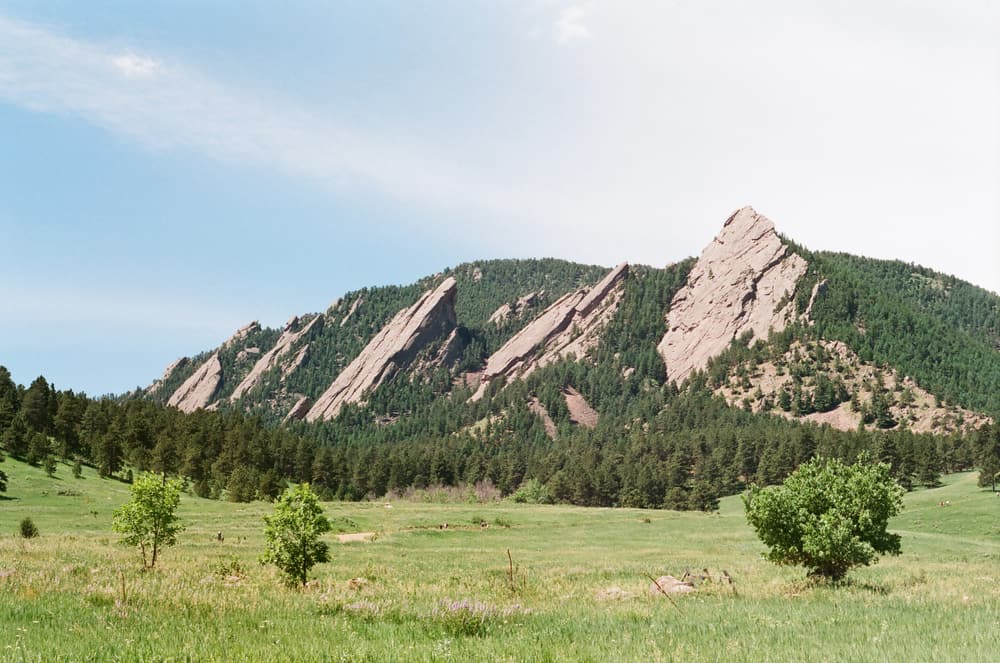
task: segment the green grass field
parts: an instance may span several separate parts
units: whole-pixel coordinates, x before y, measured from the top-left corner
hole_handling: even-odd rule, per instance
[[[946,477],[944,487],[907,494],[905,511],[890,527],[903,535],[903,555],[852,572],[846,587],[817,586],[806,582],[803,569],[775,567],[761,559],[762,548],[744,521],[739,498],[724,499],[719,514],[499,504],[332,503],[326,507],[336,532],[376,531],[374,542],[340,544],[331,533],[332,562],[314,568],[314,581],[304,590],[284,589],[274,569],[257,564],[263,545],[261,516],[272,508],[268,503],[241,505],[184,497],[180,513],[187,527],[176,547],[165,549],[155,571],[142,573],[138,551],[120,546],[110,528],[112,511],[129,496],[125,484],[101,480],[89,471],[76,480],[64,465],[53,480],[40,470],[9,459],[2,465],[11,481],[0,506],[0,661],[658,661],[681,660],[758,661],[982,661],[1000,655],[1000,499],[976,487],[974,473]],[[687,567],[732,574],[736,591],[721,583],[703,583],[697,592],[670,600],[649,594],[647,575],[681,575]],[[37,539],[21,539],[17,524],[29,515],[42,533]],[[601,595],[614,586],[626,594],[616,599]],[[515,562],[512,587],[506,551]]]

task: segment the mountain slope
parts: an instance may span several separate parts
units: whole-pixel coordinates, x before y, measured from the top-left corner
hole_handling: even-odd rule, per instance
[[[302,418],[315,423],[345,416],[342,433],[361,439],[401,438],[424,430],[451,433],[516,411],[549,420],[548,433],[578,426],[567,411],[566,393],[576,393],[594,412],[588,423],[635,411],[644,391],[669,385],[695,390],[705,383],[732,406],[853,429],[860,425],[884,429],[907,426],[939,433],[974,428],[1000,411],[1000,298],[958,280],[910,265],[807,250],[778,235],[771,221],[748,207],[735,211],[699,257],[662,269],[623,265],[611,270],[550,259],[469,263],[410,285],[367,289],[347,294],[324,313],[296,317],[281,331],[248,324],[217,349],[178,363],[146,391],[155,399],[191,410],[198,407],[239,408],[275,421]],[[520,401],[501,395],[516,383],[525,384],[512,391]],[[795,372],[778,379],[793,363]],[[851,376],[837,372],[849,365]]]

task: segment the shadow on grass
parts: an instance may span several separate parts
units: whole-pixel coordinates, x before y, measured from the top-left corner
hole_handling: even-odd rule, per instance
[[[841,590],[858,590],[875,595],[884,596],[890,594],[890,588],[887,584],[862,581],[851,578],[844,578],[837,581],[819,577],[807,577],[807,578],[789,583],[785,588],[783,593],[787,596],[795,596],[809,591],[820,590],[836,591]]]

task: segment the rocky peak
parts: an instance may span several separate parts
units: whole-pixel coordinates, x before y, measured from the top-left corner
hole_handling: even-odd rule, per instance
[[[749,207],[744,207],[733,214],[725,223],[721,232],[704,250],[689,274],[686,285],[675,295],[667,315],[667,331],[657,348],[665,361],[668,380],[682,381],[694,371],[705,367],[709,360],[727,348],[733,339],[749,331],[757,338],[766,338],[770,329],[783,330],[792,314],[791,298],[798,280],[806,272],[807,264],[801,257],[790,252],[776,232],[772,222]]]
[[[435,340],[446,337],[456,327],[455,300],[457,289],[456,279],[448,277],[435,289],[425,292],[415,304],[399,312],[369,343],[362,351],[337,377],[331,385],[317,400],[305,415],[305,420],[312,421],[335,418],[344,404],[361,402],[366,392],[380,385],[412,362],[423,348]]]
[[[488,359],[479,389],[473,397],[474,401],[481,398],[489,382],[499,377],[525,377],[536,368],[552,363],[561,357],[572,355],[581,358],[598,340],[600,331],[617,309],[624,287],[624,281],[628,271],[628,263],[623,263],[610,271],[597,285],[564,295],[513,337]]]

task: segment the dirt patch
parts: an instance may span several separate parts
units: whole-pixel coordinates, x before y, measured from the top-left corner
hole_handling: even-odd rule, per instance
[[[375,532],[358,532],[354,533],[337,534],[337,538],[340,543],[363,542],[371,541],[375,536]]]

